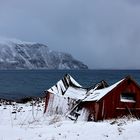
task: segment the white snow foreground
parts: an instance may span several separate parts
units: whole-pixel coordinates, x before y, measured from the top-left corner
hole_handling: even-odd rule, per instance
[[[100,140],[138,140],[140,136],[140,121],[135,119],[130,118],[132,119],[123,118],[125,119],[112,120],[100,122],[89,122],[81,121],[75,122],[62,118],[59,116],[48,117],[47,118],[45,114],[43,114],[44,106],[44,102],[34,105],[36,106],[31,106],[31,103],[23,104],[5,105],[1,105],[0,108],[0,140],[73,140],[89,140],[93,139]]]

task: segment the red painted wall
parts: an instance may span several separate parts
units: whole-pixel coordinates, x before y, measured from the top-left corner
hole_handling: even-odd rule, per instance
[[[110,92],[99,101],[97,102],[84,102],[83,101],[82,106],[88,109],[93,116],[94,114],[94,121],[96,121],[100,120],[116,118],[121,117],[125,115],[133,115],[138,118],[140,118],[140,87],[131,80],[127,79],[119,85]],[[133,102],[122,102],[121,99],[120,101],[122,92],[129,92],[134,94],[135,98],[135,103]]]
[[[50,94],[52,93],[47,92],[46,94],[45,101],[45,105],[44,114],[46,112],[48,105],[50,97]]]

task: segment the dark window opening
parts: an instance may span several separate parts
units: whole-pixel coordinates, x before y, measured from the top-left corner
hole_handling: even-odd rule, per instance
[[[134,93],[126,92],[124,93],[122,93],[121,96],[121,101],[124,102],[135,102],[135,94]]]

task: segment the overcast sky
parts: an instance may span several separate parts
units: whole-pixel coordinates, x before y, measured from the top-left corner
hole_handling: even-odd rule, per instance
[[[15,38],[26,41],[30,41],[44,43],[49,46],[51,50],[61,51],[70,53],[77,59],[81,60],[91,68],[96,69],[100,68],[127,69],[127,68],[134,69],[140,69],[140,0],[0,0],[0,37]]]

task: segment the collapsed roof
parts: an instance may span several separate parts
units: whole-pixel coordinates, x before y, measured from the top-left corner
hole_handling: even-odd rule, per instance
[[[56,85],[55,85],[48,90],[47,91],[51,93],[55,94],[59,96],[69,97],[77,100],[81,99],[86,95],[87,91],[88,90],[84,88],[77,82],[68,74],[66,74],[63,78],[56,83]]]
[[[68,97],[76,100],[80,100],[84,102],[89,101],[98,101],[102,98],[113,89],[123,81],[124,79],[110,86],[108,86],[108,84],[104,81],[102,81],[94,86],[92,86],[89,88],[84,88],[77,82],[68,74],[66,74],[62,79],[57,82],[54,86],[47,90],[48,92],[54,94],[58,96]]]

